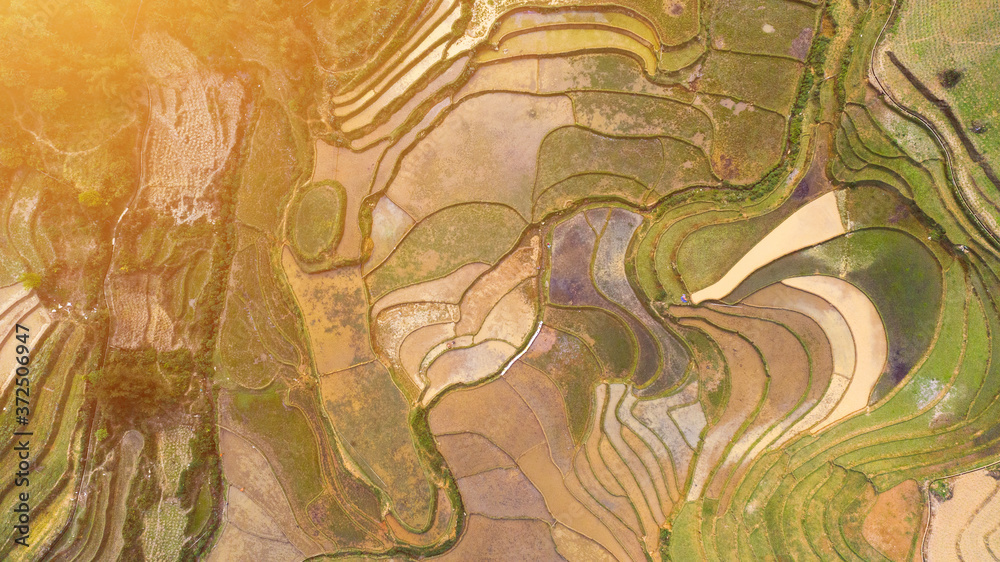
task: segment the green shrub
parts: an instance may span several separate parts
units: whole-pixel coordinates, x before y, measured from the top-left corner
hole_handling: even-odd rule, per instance
[[[40,274],[33,272],[25,272],[19,277],[18,281],[21,282],[26,289],[30,290],[38,288],[42,282],[42,277]]]
[[[90,208],[95,208],[103,206],[106,203],[99,193],[93,190],[88,190],[78,194],[78,202],[85,207]]]
[[[936,480],[930,484],[929,491],[935,496],[942,501],[950,500],[953,496],[953,492],[951,484],[945,480]]]

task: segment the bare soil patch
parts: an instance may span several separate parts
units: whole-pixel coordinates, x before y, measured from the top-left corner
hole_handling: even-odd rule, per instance
[[[877,495],[875,503],[867,515],[862,526],[863,538],[890,559],[903,561],[908,559],[923,518],[924,498],[915,480],[907,480],[888,490]]]
[[[525,402],[532,411],[542,427],[550,453],[554,462],[565,475],[572,470],[572,459],[576,451],[570,432],[564,399],[559,389],[553,381],[540,372],[520,362],[515,362],[503,377]]]
[[[399,172],[389,188],[389,194],[397,204],[418,220],[441,208],[459,203],[474,201],[502,203],[516,210],[526,221],[531,215],[531,195],[534,184],[537,151],[545,134],[556,127],[573,124],[572,104],[566,97],[540,97],[508,93],[494,93],[466,100],[459,105],[402,159]]]
[[[519,457],[523,452],[544,441],[544,434],[531,410],[505,380],[500,379],[471,389],[458,390],[446,395],[432,407],[428,415],[429,427],[434,434],[455,433],[469,431],[483,435],[513,458]]]
[[[549,510],[556,521],[584,536],[589,537],[610,551],[620,555],[625,554],[612,532],[571,493],[564,482],[562,474],[552,461],[547,446],[537,446],[526,452],[518,461],[522,470],[544,497]]]
[[[441,452],[456,478],[462,478],[497,468],[513,468],[517,466],[515,460],[489,440],[480,434],[467,432],[436,435],[435,439]]]
[[[429,281],[409,285],[391,292],[381,298],[372,305],[371,312],[371,318],[376,318],[381,311],[394,305],[411,302],[435,302],[459,304],[468,288],[486,271],[491,267],[487,264],[475,262],[464,265],[443,277]]]
[[[287,247],[282,254],[282,266],[304,317],[317,367],[321,374],[340,370],[374,358],[368,342],[369,334],[367,323],[367,303],[360,268],[353,266],[312,274],[302,272]]]
[[[925,555],[932,560],[954,560],[976,553],[972,552],[967,553],[961,549],[961,540],[963,533],[968,532],[969,525],[988,501],[998,493],[998,481],[988,476],[985,470],[978,470],[948,480],[952,487],[953,498],[943,501],[932,498],[930,525],[924,548]]]
[[[518,468],[496,468],[458,479],[459,490],[462,496],[464,507],[471,513],[477,513],[493,518],[532,518],[551,522],[552,518],[547,509],[542,495]]]
[[[276,477],[270,465],[262,453],[240,436],[224,428],[220,428],[220,450],[223,460],[223,470],[227,481],[233,486],[242,489],[244,494],[262,509],[271,514],[274,521],[292,544],[305,555],[312,556],[320,553],[327,545],[315,542],[301,529]]]
[[[506,342],[495,340],[489,340],[468,348],[450,350],[436,358],[427,370],[426,374],[428,385],[421,399],[425,406],[437,395],[450,386],[460,383],[473,383],[500,372],[501,368],[517,353],[517,348]]]
[[[472,513],[468,518],[465,530],[457,545],[446,553],[432,559],[450,562],[464,562],[470,560],[489,560],[499,562],[521,562],[525,560],[557,560],[561,558],[555,548],[547,522],[538,520],[497,520]]]

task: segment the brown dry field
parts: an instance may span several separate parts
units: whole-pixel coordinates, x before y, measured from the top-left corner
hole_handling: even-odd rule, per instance
[[[333,546],[324,542],[318,543],[312,540],[300,526],[269,463],[262,453],[243,438],[225,428],[220,428],[219,435],[223,469],[226,480],[233,486],[240,490],[257,505],[270,514],[285,536],[300,551],[307,556],[314,556]]]
[[[831,192],[809,203],[796,211],[769,233],[748,252],[719,280],[709,286],[696,291],[691,296],[692,303],[697,304],[705,300],[718,300],[729,294],[753,272],[779,258],[799,250],[828,240],[845,233],[846,229],[842,223],[835,193]]]
[[[909,558],[916,534],[919,532],[923,517],[924,498],[915,480],[907,480],[888,490],[877,495],[876,500],[866,517],[862,526],[862,533],[866,541],[891,560],[904,561]]]
[[[468,289],[490,266],[484,263],[474,262],[462,266],[445,276],[440,278],[407,286],[393,291],[380,298],[371,307],[371,317],[375,319],[381,311],[394,305],[410,302],[441,302],[455,304],[459,304]]]
[[[976,514],[968,523],[959,540],[959,550],[964,560],[986,560],[991,557],[996,558],[1000,557],[1000,552],[997,548],[997,542],[1000,537],[1000,484],[982,506]]]
[[[855,356],[854,341],[849,327],[841,314],[828,302],[808,292],[793,288],[782,283],[769,286],[744,299],[744,303],[755,306],[793,310],[806,316],[821,327],[831,355],[833,372],[849,377],[855,368]]]
[[[659,526],[662,520],[658,520],[651,510],[648,503],[643,494],[643,490],[614,448],[607,439],[602,439],[597,450],[604,461],[605,465],[618,481],[624,490],[629,502],[638,515],[640,526],[634,530],[642,533],[645,546],[648,551],[656,551],[659,543]]]
[[[633,412],[633,408],[639,400],[629,392],[618,409],[618,415],[628,429],[626,437],[626,442],[634,439],[643,445],[656,460],[667,493],[666,497],[662,498],[664,513],[670,513],[675,503],[679,500],[678,481],[683,482],[687,468],[683,458],[670,452],[666,445],[656,433],[637,419]],[[675,464],[684,465],[683,472],[679,474],[675,473]],[[668,418],[667,423],[673,423]]]
[[[458,484],[464,507],[470,513],[476,513],[493,518],[534,518],[552,523],[552,519],[542,495],[518,468],[497,468],[459,479]]]
[[[568,424],[558,390],[545,376],[525,366],[506,373],[504,380],[509,382],[528,408],[521,416],[509,415],[505,421],[510,426],[524,425],[528,415],[541,424],[542,440],[520,453],[512,453],[503,439],[493,442],[477,433],[438,436],[442,452],[448,462],[454,465],[457,475],[472,474],[476,476],[459,476],[459,483],[467,510],[499,517],[531,517],[548,520],[554,519],[584,535],[595,538],[612,551],[624,555],[614,536],[593,513],[593,509],[604,510],[595,504],[585,505],[567,487],[565,478],[572,468],[560,469],[554,461],[549,442],[564,442],[566,462],[572,451]],[[516,502],[511,493],[533,496],[540,491],[537,506],[544,508],[543,512],[535,512],[536,502]],[[508,466],[516,458],[517,469],[489,470],[493,465]],[[531,485],[530,493],[525,492],[525,485]],[[485,386],[498,385],[504,381],[497,381]],[[477,451],[482,451],[480,461]]]
[[[550,533],[550,525],[544,521],[534,520],[495,520],[472,513],[467,520],[464,531],[455,547],[444,554],[431,559],[446,562],[465,562],[471,560],[487,560],[499,562],[521,562],[527,560],[560,560]]]
[[[446,395],[430,409],[428,416],[429,427],[435,435],[470,431],[483,435],[514,458],[519,457],[526,450],[544,441],[544,434],[530,409],[506,381],[502,378],[476,388],[459,390]]]
[[[385,356],[393,366],[398,366],[400,347],[405,338],[413,332],[426,326],[447,323],[452,324],[458,320],[459,314],[458,307],[454,305],[432,302],[411,302],[393,306],[384,310],[374,320],[373,338],[375,346],[381,355]],[[409,373],[414,377],[418,373],[414,372]]]
[[[747,315],[781,323],[797,336],[811,361],[811,370],[808,374],[808,389],[802,400],[787,417],[778,423],[751,449],[750,458],[756,458],[761,452],[777,443],[783,443],[795,436],[800,431],[798,427],[822,405],[822,400],[831,389],[840,389],[840,386],[832,387],[831,382],[844,380],[842,376],[834,374],[832,356],[828,339],[819,324],[804,314],[785,309],[739,307],[747,311]]]
[[[436,324],[417,329],[407,335],[399,346],[399,363],[408,375],[412,377],[416,384],[423,386],[426,382],[420,372],[420,368],[429,352],[440,344],[455,337],[453,321],[444,323]]]
[[[566,407],[562,395],[554,382],[541,372],[519,361],[505,373],[504,378],[525,402],[529,407],[538,421],[545,435],[552,458],[563,474],[568,473],[572,468],[572,459],[576,449],[571,438]]]
[[[760,308],[740,306],[735,309],[739,314],[779,323],[785,327],[800,340],[800,345],[804,349],[811,368],[807,369],[808,377],[808,392],[805,399],[810,402],[815,402],[823,395],[833,374],[833,362],[830,343],[820,325],[809,317],[799,312],[787,310]]]
[[[882,372],[887,359],[888,349],[887,337],[880,317],[871,300],[861,291],[849,283],[837,278],[822,276],[811,276],[783,280],[785,284],[814,294],[830,303],[843,316],[851,331],[856,351],[856,364],[850,383],[840,403],[813,431],[813,433],[867,407],[871,391]]]
[[[751,317],[737,316],[746,312],[744,307],[720,307],[701,310],[699,315],[724,329],[732,330],[747,338],[759,351],[768,369],[768,375],[771,380],[765,401],[757,415],[757,419],[768,424],[790,411],[806,392],[809,379],[809,358],[798,338],[785,326]]]
[[[479,342],[493,339],[506,341],[517,348],[526,343],[533,330],[538,312],[538,300],[537,279],[533,278],[524,281],[500,299],[485,318],[475,335],[474,341]]]
[[[372,243],[372,252],[363,267],[363,272],[367,274],[372,268],[380,264],[392,251],[396,245],[415,224],[412,218],[407,214],[387,196],[381,196],[372,212],[372,225],[370,235]]]
[[[601,483],[594,469],[594,463],[598,461],[607,477],[612,477],[603,461],[598,457],[594,461],[582,450],[577,456],[574,465],[581,484],[588,494],[594,498],[620,522],[626,526],[617,530],[614,535],[620,539],[624,537],[636,537],[634,548],[638,548],[641,553],[644,549],[642,538],[645,534],[636,511],[623,489],[615,483],[617,489],[614,493],[608,490],[606,484]],[[605,519],[605,525],[611,526]],[[626,549],[631,546],[626,544]]]
[[[595,388],[594,395],[594,405],[591,428],[586,440],[584,450],[594,476],[601,487],[611,494],[622,497],[626,497],[626,491],[610,470],[601,454],[602,432],[602,425],[606,403],[607,385],[600,385]]]
[[[582,535],[595,541],[606,549],[620,556],[626,555],[610,530],[582,503],[569,490],[560,471],[553,463],[547,447],[537,446],[524,454],[519,460],[520,468],[541,492],[545,499],[547,505],[555,520]]]
[[[517,349],[507,342],[491,340],[466,348],[447,351],[436,358],[427,370],[428,385],[421,402],[426,405],[438,394],[446,388],[457,383],[471,383],[481,380],[499,372],[505,363],[517,353]]]
[[[500,517],[532,517],[549,520],[553,518],[587,536],[594,537],[612,551],[624,555],[614,536],[595,515],[570,492],[564,479],[565,472],[556,466],[546,438],[521,453],[504,453],[504,441],[500,440],[494,445],[485,438],[467,433],[453,436],[438,436],[445,458],[456,466],[457,474],[473,473],[477,476],[460,477],[459,484],[468,510]],[[558,392],[553,384],[544,375],[523,368],[506,375],[518,387],[519,395],[526,400],[529,407],[521,416],[508,416],[510,425],[524,425],[526,416],[558,423],[558,427],[550,427],[551,423],[542,423],[545,432],[569,444],[569,429]],[[525,487],[530,481],[531,491],[539,490],[538,505],[546,510],[541,513],[533,511],[535,502],[523,504],[514,501],[511,495],[519,490],[524,494]],[[507,464],[516,457],[519,470],[488,470],[490,465]],[[476,450],[484,451],[482,458],[491,458],[487,463],[474,459]],[[448,443],[459,435],[463,436],[456,446]],[[554,417],[544,411],[554,409]],[[486,386],[499,385],[500,380]],[[501,472],[504,478],[497,480]]]
[[[398,205],[418,220],[441,208],[464,202],[477,201],[501,203],[515,209],[527,220],[531,215],[530,197],[534,184],[537,152],[544,135],[554,128],[573,123],[572,105],[567,97],[553,98],[501,93],[494,93],[466,100],[451,111],[446,118],[402,159],[398,174],[390,186],[388,193]],[[466,162],[477,162],[477,166],[467,166]]]
[[[447,341],[441,342],[434,346],[427,354],[421,362],[420,371],[422,377],[426,378],[427,372],[431,366],[438,358],[447,353],[453,352],[463,351],[476,345],[473,335],[464,335],[455,337]],[[449,361],[462,356],[462,354],[458,354]],[[480,346],[481,351],[487,348]]]
[[[979,560],[976,556],[980,552],[981,544],[974,550],[962,540],[970,530],[970,522],[974,521],[985,505],[1000,492],[1000,483],[986,474],[986,470],[978,470],[949,479],[953,492],[953,498],[943,502],[932,497],[930,523],[923,547],[925,556],[931,560]]]
[[[695,403],[680,407],[670,410],[670,416],[674,421],[686,442],[693,448],[696,448],[700,438],[700,433],[707,423],[701,403]]]
[[[370,193],[382,192],[388,188],[388,184],[392,178],[395,171],[395,166],[403,154],[420,141],[423,137],[437,121],[440,115],[448,108],[452,106],[451,99],[443,99],[430,109],[417,125],[408,131],[386,149],[376,173]]]
[[[367,307],[364,286],[359,267],[346,267],[315,274],[303,273],[287,246],[282,253],[282,265],[305,321],[317,369],[323,374],[343,369],[374,358],[368,342]]]
[[[625,425],[622,429],[622,436],[625,443],[640,459],[646,471],[650,474],[659,502],[659,510],[665,514],[670,514],[674,504],[669,493],[664,475],[672,471],[669,465],[663,466],[650,447],[637,433]]]
[[[605,527],[610,530],[616,540],[629,556],[625,559],[640,559],[644,558],[642,545],[637,535],[618,518],[610,509],[607,503],[599,503],[596,496],[592,495],[588,488],[584,486],[580,474],[582,469],[589,471],[589,466],[584,467],[577,464],[572,472],[566,476],[565,481],[566,487],[573,496],[602,522]],[[586,464],[586,457],[582,454],[577,457],[582,463]],[[602,490],[605,495],[608,493]]]
[[[829,378],[826,388],[819,402],[784,435],[774,445],[779,446],[822,420],[834,410],[841,399],[848,386],[855,367],[855,351],[853,337],[846,321],[840,313],[828,302],[810,293],[779,283],[765,288],[744,300],[747,303],[763,307],[773,307],[797,311],[807,316],[820,325],[830,345],[832,356],[833,376]]]
[[[582,451],[577,455],[574,464],[575,475],[583,493],[576,490],[576,482],[571,478],[567,479],[567,484],[576,497],[591,497],[610,515],[601,518],[605,525],[614,530],[614,534],[624,548],[631,553],[644,551],[639,521],[634,510],[622,490],[621,494],[611,494],[597,479],[586,452]],[[637,559],[644,557],[640,553]]]
[[[465,432],[436,435],[435,440],[442,455],[445,459],[455,478],[462,478],[497,468],[513,468],[517,466],[515,460],[487,438],[477,433]]]
[[[530,245],[516,250],[498,263],[495,267],[478,278],[466,291],[459,304],[462,312],[462,316],[456,327],[456,334],[472,334],[478,331],[486,317],[497,302],[523,281],[537,275],[541,257],[540,239],[536,236],[531,238]]]
[[[288,542],[268,539],[242,529],[231,522],[227,521],[219,538],[207,560],[211,562],[238,562],[248,560],[252,560],[260,562],[297,562],[304,559],[304,555]]]
[[[614,562],[621,559],[627,559],[627,554],[623,551],[617,559],[609,550],[597,543],[559,523],[552,527],[552,535],[558,552],[568,560],[585,560],[597,562]]]
[[[687,443],[671,417],[666,405],[661,399],[653,407],[649,407],[652,401],[648,401],[636,403],[631,406],[636,421],[632,423],[638,432],[645,428],[654,434],[646,436],[654,444],[658,439],[665,449],[660,458],[671,492],[671,497],[678,497],[679,489],[688,478],[689,472],[695,469],[691,462],[694,458],[694,452]]]
[[[284,542],[290,544],[272,516],[239,489],[231,485],[227,492],[226,511],[225,518],[227,522],[237,527],[241,530],[270,541]]]
[[[730,482],[725,491],[731,491],[750,465],[748,460],[742,462],[741,457],[751,450],[754,441],[765,433],[774,424],[793,410],[806,392],[809,379],[809,359],[799,340],[786,327],[756,319],[737,316],[724,317],[713,311],[705,311],[704,317],[723,327],[734,330],[750,340],[759,351],[766,365],[769,379],[765,397],[751,423],[734,443],[725,463],[741,463],[733,471]],[[724,491],[725,481],[717,474],[710,487],[708,495],[726,500],[727,496]],[[733,387],[738,386],[735,376]]]

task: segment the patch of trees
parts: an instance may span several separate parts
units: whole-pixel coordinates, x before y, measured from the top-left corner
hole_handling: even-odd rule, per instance
[[[947,69],[939,73],[938,78],[941,85],[947,89],[954,88],[961,80],[963,75],[962,72],[956,69]]]
[[[0,44],[3,48],[0,58],[0,88],[4,93],[0,117],[0,166],[15,168],[21,165],[38,165],[39,155],[32,132],[39,131],[58,144],[69,145],[89,137],[106,135],[108,130],[94,125],[101,123],[113,127],[131,116],[136,106],[132,90],[141,83],[136,57],[130,46],[130,31],[120,23],[134,13],[133,2],[79,2],[54,0],[45,2],[10,2],[0,13]]]
[[[317,53],[330,50],[326,30],[313,29],[314,9],[303,9],[301,4],[263,0],[234,0],[226,2],[205,2],[201,0],[47,0],[6,3],[0,11],[0,102],[0,169],[16,169],[25,165],[42,169],[45,149],[38,146],[36,135],[63,149],[83,149],[107,140],[109,133],[145,119],[146,85],[150,80],[139,47],[145,32],[165,32],[188,46],[208,69],[247,76],[263,65],[268,73],[283,75],[288,86],[278,92],[288,108],[304,117],[321,89],[322,79],[317,64]],[[126,144],[134,147],[141,133],[131,126],[123,135]],[[125,169],[108,169],[104,179],[113,182],[120,180]],[[254,61],[244,60],[239,47],[254,44]],[[108,168],[129,168],[131,164],[112,158]],[[370,36],[360,34],[347,40],[368,43]],[[106,202],[115,198],[96,189]],[[99,200],[89,197],[83,204],[95,204]],[[405,12],[408,4],[399,2],[401,12]]]
[[[88,375],[90,390],[101,406],[105,418],[113,425],[135,426],[174,412],[181,403],[195,370],[195,362],[191,350],[183,349],[159,353],[149,348],[141,350],[113,350],[109,352],[103,369]]]

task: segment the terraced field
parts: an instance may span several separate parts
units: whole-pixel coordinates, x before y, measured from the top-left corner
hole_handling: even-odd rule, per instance
[[[1000,125],[995,84],[1000,63],[1000,8],[994,1],[866,0],[619,0],[475,0],[260,2],[52,2],[14,3],[0,14],[6,45],[0,71],[0,338],[0,427],[14,438],[0,442],[0,519],[9,531],[0,542],[3,560],[876,560],[1000,560],[1000,352],[991,337],[1000,330]]]

